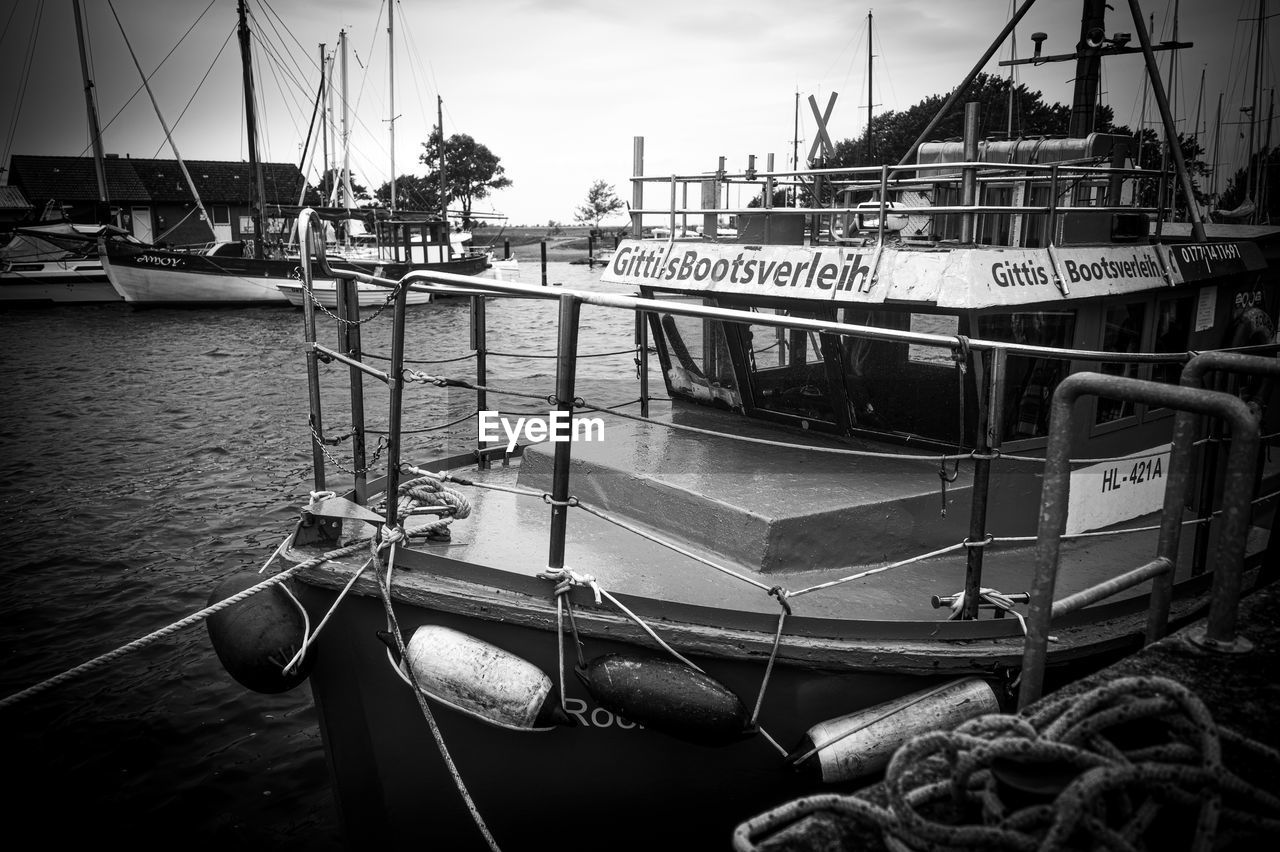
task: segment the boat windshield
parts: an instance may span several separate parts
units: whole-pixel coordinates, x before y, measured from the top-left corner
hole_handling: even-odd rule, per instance
[[[674,398],[735,409],[751,417],[813,431],[840,434],[872,433],[954,447],[960,438],[961,386],[950,349],[755,323],[731,323],[660,313],[653,318],[652,325],[668,391]],[[963,318],[955,313],[931,313],[889,308],[872,310],[819,305],[749,304],[729,296],[708,298],[661,292],[659,298],[747,310],[760,315],[793,317],[951,336],[962,333]],[[966,403],[965,443],[972,441],[974,403],[970,397]],[[966,382],[964,393],[972,397],[971,382]]]
[[[1006,361],[1001,436],[1005,441],[1045,437],[1048,433],[1051,397],[1058,384],[1069,372],[1070,364],[1067,359],[1010,354]],[[1076,320],[1075,311],[1033,311],[982,315],[977,318],[977,336],[982,339],[1056,348],[1069,348],[1072,344]]]

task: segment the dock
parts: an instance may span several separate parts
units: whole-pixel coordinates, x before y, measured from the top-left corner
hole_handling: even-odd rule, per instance
[[[1146,827],[1147,848],[1251,848],[1280,823],[1280,727],[1274,719],[1280,696],[1280,583],[1270,581],[1239,601],[1237,632],[1252,647],[1240,653],[1206,651],[1192,639],[1205,631],[1204,617],[1103,669],[1061,687],[1015,715],[1018,720],[1033,719],[1064,705],[1079,703],[1104,690],[1161,679],[1175,682],[1191,693],[1211,719],[1209,739],[1219,744],[1223,769],[1249,786],[1250,807],[1240,809],[1238,796],[1230,806],[1199,808],[1199,796],[1180,803],[1168,801]],[[864,788],[795,800],[740,824],[734,838],[734,850],[765,852],[823,852],[850,849],[893,852],[918,848],[981,848],[989,843],[947,843],[938,827],[974,823],[957,817],[960,807],[950,800],[933,808],[914,811],[935,821],[908,827],[905,833],[916,838],[936,832],[930,844],[909,843],[907,837],[893,836],[886,842],[886,825],[906,823],[894,806],[894,792],[887,778]],[[1016,777],[998,777],[995,784],[1007,794],[1004,804],[1009,812],[1027,804],[1053,802],[1053,810],[1042,821],[1059,818],[1065,805],[1053,796],[1079,772],[1074,769],[1056,779],[1053,765],[1040,764]],[[1129,721],[1128,738],[1152,738],[1159,725],[1147,717]],[[1231,829],[1231,842],[1205,834],[1203,810],[1211,812],[1209,828],[1224,834]],[[1186,757],[1177,770],[1187,776],[1202,768]],[[1072,844],[1049,845],[1053,848],[1085,848]],[[1159,843],[1151,846],[1152,832],[1157,832]],[[1092,846],[1101,847],[1103,841],[1093,838]],[[912,768],[898,775],[900,783]]]

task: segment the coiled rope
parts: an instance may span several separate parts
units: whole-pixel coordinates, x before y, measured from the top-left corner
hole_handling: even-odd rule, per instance
[[[1208,852],[1231,839],[1251,838],[1254,842],[1280,831],[1280,798],[1235,773],[1223,758],[1223,744],[1230,746],[1238,762],[1272,778],[1280,771],[1280,753],[1217,724],[1198,696],[1177,682],[1161,677],[1126,677],[1107,682],[1090,691],[1050,701],[1027,717],[993,714],[968,721],[953,731],[930,732],[907,741],[891,758],[883,788],[889,805],[883,808],[859,796],[821,795],[797,800],[739,825],[733,837],[735,851],[756,850],[755,839],[806,814],[824,810],[880,830],[890,849],[987,850],[1144,849],[1151,833],[1187,831],[1193,851]],[[1018,781],[1029,775],[1041,786],[1047,778],[1059,778],[1061,790],[1053,797]]]

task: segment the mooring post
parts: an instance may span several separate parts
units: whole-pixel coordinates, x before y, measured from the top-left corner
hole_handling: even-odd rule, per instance
[[[546,240],[540,241],[540,254],[541,282],[542,286],[547,286],[547,253]]]

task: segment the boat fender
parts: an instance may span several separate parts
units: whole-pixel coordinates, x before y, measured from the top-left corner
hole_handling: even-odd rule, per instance
[[[281,586],[277,584],[210,615],[206,623],[212,645],[224,669],[240,684],[256,692],[267,694],[283,693],[301,684],[309,674],[316,653],[311,648],[293,672],[285,673],[283,668],[295,655],[305,641],[306,629],[303,613]],[[229,576],[215,588],[209,598],[210,607],[268,579],[253,571],[242,571]]]
[[[788,757],[788,761],[800,772],[831,783],[860,779],[884,770],[896,750],[905,742],[915,736],[932,731],[949,730],[972,718],[1000,712],[999,700],[988,682],[978,678],[966,678],[886,702],[812,726]]]
[[[537,666],[490,643],[454,629],[438,625],[424,625],[417,628],[406,645],[406,659],[418,686],[425,694],[478,719],[506,728],[533,730],[559,725],[573,726],[575,722],[558,704],[554,697],[550,678]],[[387,631],[379,631],[377,637],[397,653],[395,637]]]
[[[703,745],[726,745],[753,734],[746,709],[736,694],[711,677],[675,659],[637,652],[621,652],[603,655],[576,670],[577,675],[595,701],[608,710],[632,722],[686,741]]]

